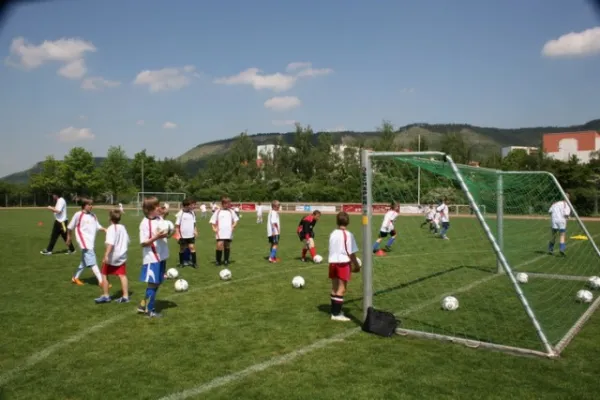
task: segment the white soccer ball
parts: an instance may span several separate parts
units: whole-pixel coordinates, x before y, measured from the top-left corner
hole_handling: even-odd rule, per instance
[[[302,288],[305,286],[305,281],[303,277],[299,276],[295,276],[292,281],[292,286],[297,289]]]
[[[323,261],[323,257],[319,255],[316,255],[313,259],[314,263],[317,263],[318,264],[322,262]]]
[[[576,300],[582,303],[590,303],[593,299],[593,295],[590,291],[586,290],[579,290],[576,295]]]
[[[179,272],[178,270],[174,268],[171,268],[167,270],[166,274],[168,279],[175,279],[179,276]]]
[[[219,272],[220,279],[226,281],[231,279],[232,278],[232,274],[230,270],[228,269],[224,269]]]
[[[157,232],[161,234],[165,234],[166,233],[169,237],[173,235],[175,228],[173,222],[168,220],[161,220],[157,225]]]
[[[600,277],[594,276],[593,276],[588,279],[588,284],[590,288],[596,290],[600,289]]]
[[[453,311],[459,308],[459,302],[455,297],[451,296],[447,296],[445,297],[444,297],[441,304],[443,309],[449,311]]]
[[[522,273],[518,273],[517,272],[516,279],[519,283],[524,284],[528,282],[528,275],[525,273],[524,273],[520,272]]]
[[[186,280],[182,279],[177,279],[179,280],[175,281],[174,287],[176,292],[184,292],[188,290],[189,286],[188,282]]]
[[[362,267],[362,262],[360,258],[356,257],[357,264],[361,267]]]

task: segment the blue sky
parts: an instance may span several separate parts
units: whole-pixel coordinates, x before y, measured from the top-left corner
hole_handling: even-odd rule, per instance
[[[122,145],[130,155],[145,148],[159,157],[176,157],[195,145],[235,135],[246,129],[249,133],[290,131],[292,120],[312,125],[315,130],[373,130],[384,118],[395,124],[461,122],[486,126],[511,127],[578,124],[600,117],[600,27],[600,18],[587,2],[576,0],[509,0],[501,1],[461,0],[291,1],[259,0],[253,1],[60,0],[15,8],[0,31],[0,118],[0,176],[27,168],[51,153],[60,159],[72,146],[83,146],[101,157],[110,145]],[[562,38],[548,47],[543,55],[544,44]]]

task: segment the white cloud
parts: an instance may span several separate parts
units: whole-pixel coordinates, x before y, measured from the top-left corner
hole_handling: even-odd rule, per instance
[[[145,122],[144,120],[138,120],[136,123],[136,125],[141,126],[143,126]]]
[[[80,79],[87,73],[87,68],[83,59],[78,59],[73,61],[69,62],[61,67],[57,72],[60,75],[66,78],[76,80]]]
[[[213,81],[217,84],[234,85],[249,85],[258,90],[267,89],[276,92],[284,92],[294,87],[299,78],[307,78],[320,76],[329,74],[333,72],[331,68],[313,69],[311,63],[307,62],[294,62],[289,64],[286,68],[287,73],[264,74],[263,71],[257,68],[250,68],[243,71],[236,75],[218,78]]]
[[[16,63],[10,57],[16,58],[19,65],[27,69],[34,69],[48,62],[60,62],[66,64],[82,60],[86,52],[96,52],[96,47],[90,42],[75,38],[63,38],[53,41],[45,41],[38,45],[29,44],[23,37],[17,37],[11,43],[10,50],[9,63]]]
[[[561,36],[557,39],[551,40],[545,43],[542,50],[542,55],[549,57],[560,57],[587,56],[595,54],[600,54],[600,27],[595,27],[579,32],[572,32]]]
[[[107,80],[102,77],[91,77],[83,80],[81,84],[81,88],[85,90],[101,90],[104,88],[117,87],[122,83],[116,81]]]
[[[273,120],[272,123],[272,125],[277,126],[292,126],[296,124],[298,122],[295,120]]]
[[[164,123],[163,126],[164,129],[176,129],[178,125],[172,122],[168,121]]]
[[[137,85],[144,85],[148,86],[150,92],[156,92],[174,90],[178,90],[191,84],[191,77],[199,77],[194,66],[189,65],[181,68],[174,67],[159,69],[161,70],[144,70],[137,75],[133,83]]]
[[[270,109],[276,111],[283,111],[290,110],[294,108],[298,107],[302,104],[299,98],[294,96],[284,96],[280,97],[274,97],[267,100],[264,104],[265,108]]]
[[[95,136],[89,128],[76,128],[72,126],[71,127],[65,128],[60,131],[55,135],[58,140],[62,142],[73,142],[87,140],[91,140],[95,138]]]

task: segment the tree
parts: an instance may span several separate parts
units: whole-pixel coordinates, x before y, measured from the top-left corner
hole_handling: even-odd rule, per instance
[[[31,175],[30,184],[32,190],[38,193],[47,195],[55,191],[61,191],[65,189],[65,180],[63,174],[62,162],[57,160],[52,156],[48,156],[42,164],[41,171],[40,173]]]
[[[124,150],[119,146],[116,147],[112,146],[108,149],[107,156],[101,166],[101,174],[107,189],[111,192],[113,202],[119,200],[119,195],[128,188],[130,180],[130,162]]]
[[[145,192],[160,192],[164,191],[165,180],[162,172],[160,163],[156,160],[154,156],[148,156],[145,149],[143,151],[136,153],[131,164],[131,176],[133,181],[133,185],[139,188],[140,192],[142,189],[142,170],[143,172],[143,177],[144,181],[143,190]]]
[[[86,195],[92,197],[100,192],[102,188],[102,183],[100,175],[97,171],[92,153],[87,151],[81,147],[73,147],[65,157],[62,165],[63,177],[67,190],[71,193],[80,196]]]

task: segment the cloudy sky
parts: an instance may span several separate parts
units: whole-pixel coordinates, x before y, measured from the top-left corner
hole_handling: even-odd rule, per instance
[[[508,127],[579,124],[600,117],[600,18],[584,0],[520,0],[490,1],[472,0],[282,1],[278,0],[232,1],[57,0],[15,8],[0,31],[0,50],[3,62],[0,66],[0,176],[27,168],[50,153],[60,158],[73,146],[84,146],[100,157],[110,145],[121,145],[131,154],[145,148],[159,157],[174,157],[201,143],[232,136],[246,129],[251,133],[290,131],[295,121],[312,125],[315,130],[372,130],[385,118],[397,125],[419,122],[462,122],[486,126]]]

